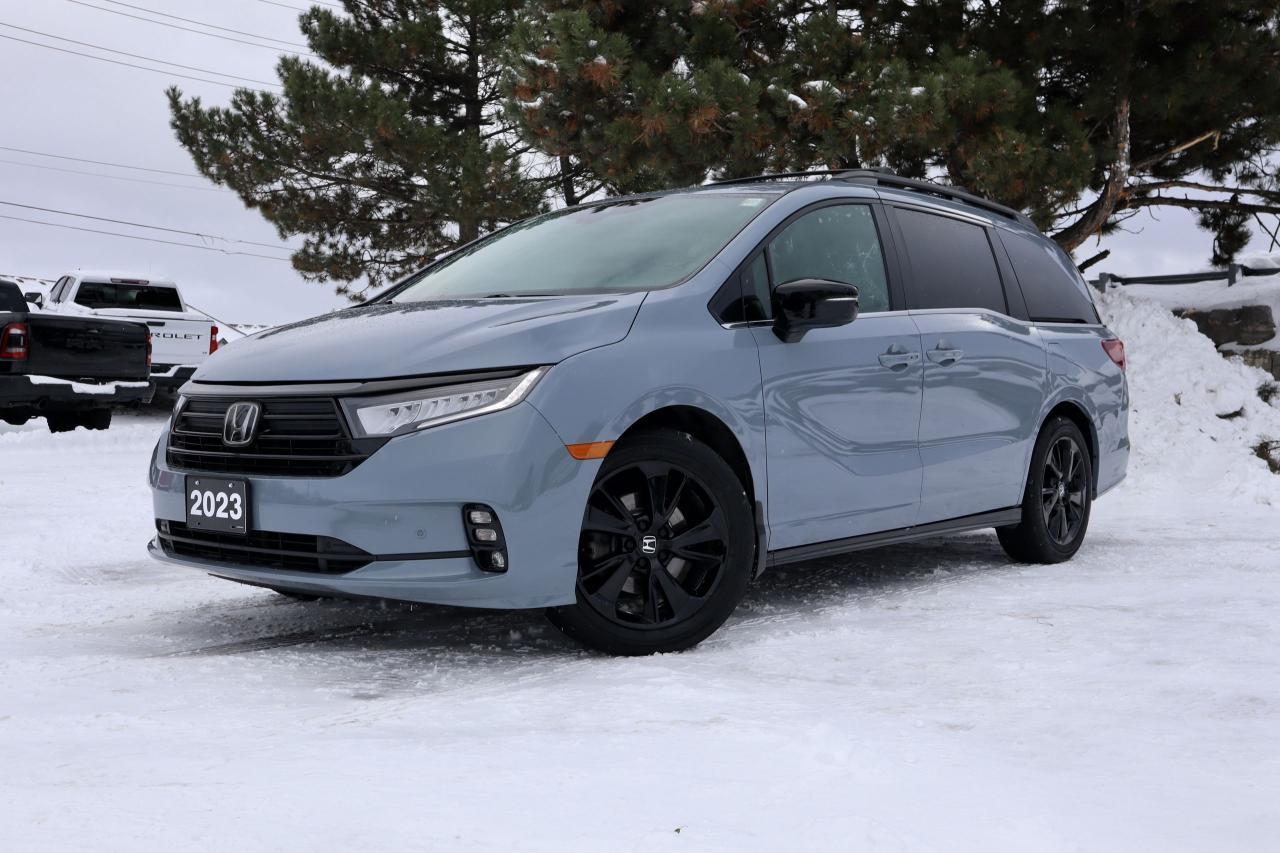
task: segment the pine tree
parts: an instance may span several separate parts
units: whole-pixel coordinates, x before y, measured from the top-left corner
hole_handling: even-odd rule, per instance
[[[1021,208],[1071,251],[1146,207],[1189,207],[1214,235],[1214,261],[1229,259],[1248,241],[1247,224],[1260,214],[1280,214],[1280,189],[1271,156],[1280,139],[1280,0],[1068,0],[803,2],[799,0],[587,0],[538,0],[514,32],[508,108],[525,138],[545,153],[570,160],[609,190],[628,191],[766,171],[884,165],[906,175],[947,180]]]
[[[544,205],[545,181],[527,178],[528,165],[500,107],[499,59],[521,3],[516,0],[344,0],[346,15],[328,7],[314,7],[299,19],[311,51],[332,69],[298,56],[282,58],[278,66],[283,95],[237,89],[228,108],[208,107],[172,88],[169,93],[173,129],[203,175],[229,187],[276,226],[282,238],[302,234],[306,239],[292,262],[305,277],[349,282],[365,277],[367,288],[399,276],[435,256],[500,225],[534,213]]]

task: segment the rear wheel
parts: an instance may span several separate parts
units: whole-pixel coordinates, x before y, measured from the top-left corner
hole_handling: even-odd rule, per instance
[[[73,413],[50,413],[45,416],[47,428],[52,433],[71,432],[80,424],[80,420],[79,416]]]
[[[104,408],[102,409],[93,409],[83,414],[81,422],[87,429],[94,430],[104,430],[109,429],[112,419],[112,410]]]
[[[715,631],[735,609],[750,580],[755,553],[754,521],[748,496],[730,466],[712,450],[685,433],[651,432],[621,442],[605,459],[589,497],[580,534],[576,604],[548,610],[549,619],[565,633],[588,646],[615,655],[638,655],[681,650],[695,645]]]
[[[1035,447],[1022,507],[1022,518],[1020,524],[997,529],[1000,544],[1009,556],[1020,562],[1055,563],[1070,559],[1080,547],[1086,534],[1091,509],[1092,465],[1087,443],[1078,426],[1067,418],[1058,417],[1048,422],[1042,430]]]

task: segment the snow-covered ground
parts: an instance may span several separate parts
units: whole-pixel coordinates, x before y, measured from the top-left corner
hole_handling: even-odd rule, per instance
[[[1087,544],[1068,565],[1011,566],[990,533],[945,538],[770,572],[721,632],[690,653],[627,661],[589,655],[562,640],[538,615],[337,602],[300,603],[149,561],[142,550],[153,529],[144,472],[160,417],[121,416],[109,432],[48,435],[38,423],[0,433],[0,538],[5,554],[0,606],[0,850],[811,850],[1074,851],[1275,850],[1280,830],[1280,482],[1248,448],[1261,437],[1280,438],[1280,411],[1250,395],[1265,375],[1221,360],[1190,323],[1124,294],[1109,294],[1104,310],[1130,347],[1135,452],[1129,481],[1097,503]]]

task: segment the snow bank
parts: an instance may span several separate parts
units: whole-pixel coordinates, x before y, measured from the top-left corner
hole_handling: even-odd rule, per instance
[[[1257,394],[1259,387],[1274,380],[1266,372],[1219,356],[1212,341],[1200,333],[1192,321],[1175,317],[1161,304],[1117,287],[1098,297],[1098,306],[1107,325],[1125,341],[1131,393],[1130,432],[1133,451],[1129,467],[1131,486],[1194,490],[1205,495],[1238,497],[1261,504],[1280,505],[1280,478],[1252,450],[1261,440],[1280,440],[1280,409],[1266,403]]]

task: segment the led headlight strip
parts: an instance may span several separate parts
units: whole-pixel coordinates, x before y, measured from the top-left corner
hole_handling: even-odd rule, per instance
[[[524,399],[549,368],[539,367],[517,375],[367,398],[348,398],[344,403],[353,432],[360,437],[391,436],[510,408]]]

